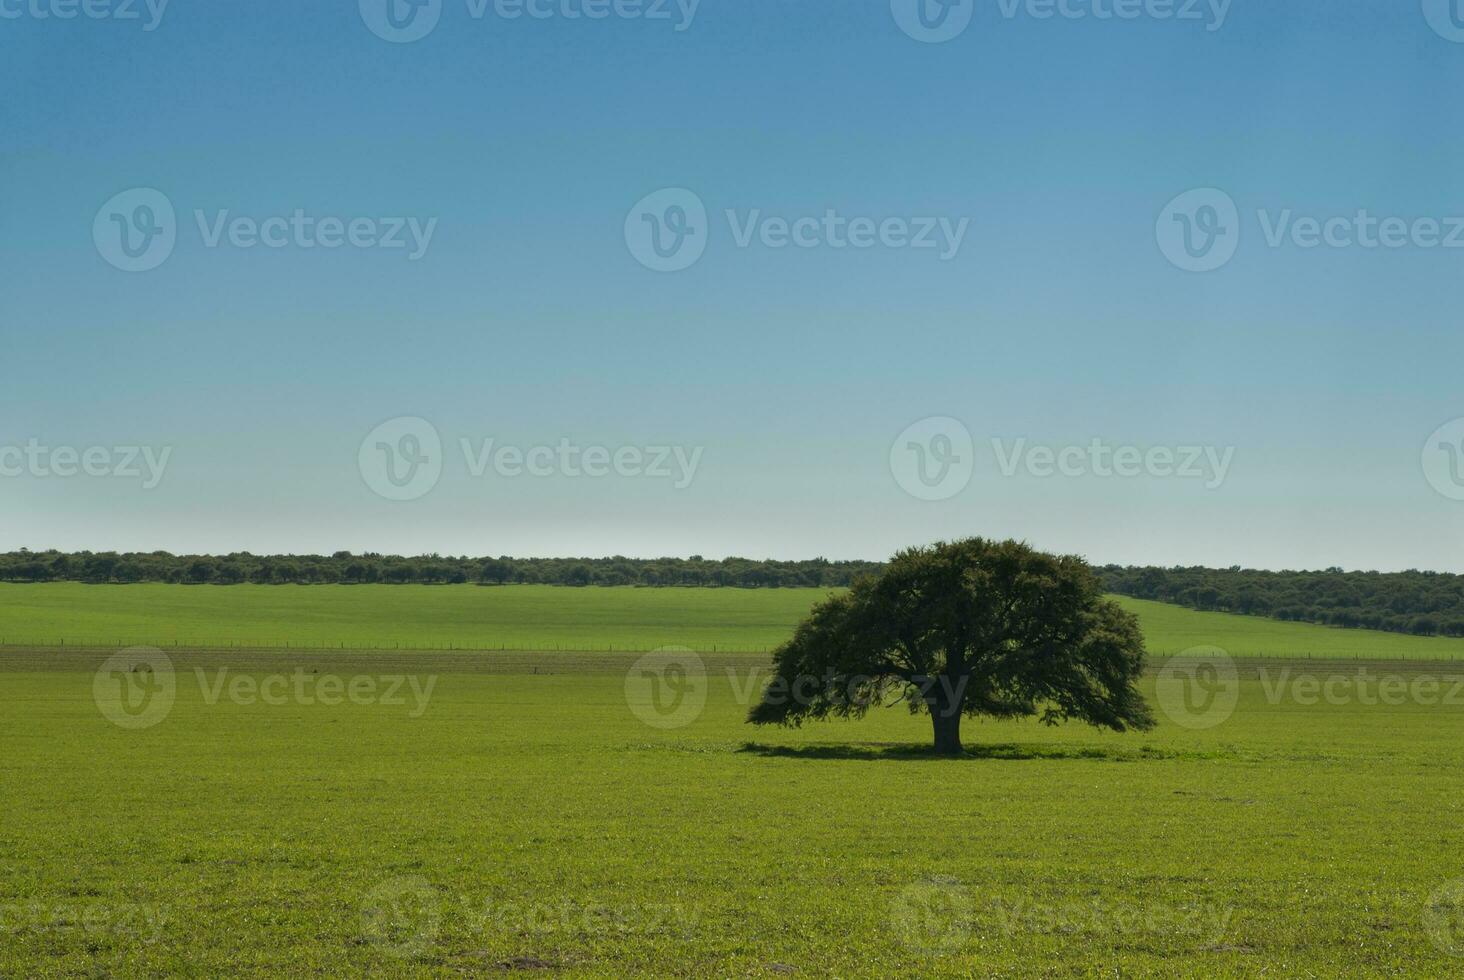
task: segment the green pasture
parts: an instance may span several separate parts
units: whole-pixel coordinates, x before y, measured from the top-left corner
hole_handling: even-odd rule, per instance
[[[276,653],[268,663],[179,655],[169,711],[149,728],[122,728],[104,718],[90,655],[69,652],[45,672],[0,657],[0,976],[315,976],[1050,977],[1457,976],[1464,864],[1464,707],[1443,703],[1279,700],[1256,678],[1244,680],[1236,712],[1214,728],[1195,731],[1167,721],[1143,736],[1023,723],[967,724],[968,758],[927,758],[928,721],[897,710],[789,731],[744,725],[750,661],[710,658],[705,706],[670,726],[616,654],[569,674],[477,673],[465,659]],[[254,693],[298,675],[351,682],[413,673],[428,700],[265,703]]]
[[[0,585],[0,644],[21,645],[280,647],[382,649],[647,650],[677,645],[701,651],[767,651],[786,638],[810,606],[828,593],[819,589],[574,588],[547,586],[265,586],[99,585],[50,583]],[[1149,651],[1163,656],[1197,645],[1219,645],[1235,655],[1448,659],[1464,658],[1464,640],[1415,637],[1201,612],[1139,600],[1119,599],[1142,618]]]

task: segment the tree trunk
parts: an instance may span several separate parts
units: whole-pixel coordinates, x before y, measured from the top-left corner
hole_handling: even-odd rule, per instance
[[[960,736],[961,713],[958,706],[948,706],[933,702],[930,706],[934,736],[934,749],[937,754],[950,755],[958,755],[963,752]]]

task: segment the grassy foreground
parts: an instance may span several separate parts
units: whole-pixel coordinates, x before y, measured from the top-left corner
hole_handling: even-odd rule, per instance
[[[226,693],[239,674],[264,682],[257,666],[238,662],[220,684],[214,660],[201,679],[179,654],[175,702],[154,727],[125,730],[102,717],[89,669],[5,672],[0,755],[0,975],[315,975],[446,976],[527,969],[554,976],[1443,976],[1455,973],[1464,871],[1464,708],[1450,704],[1296,703],[1246,679],[1234,717],[1203,732],[1168,723],[1146,736],[1010,723],[967,726],[968,759],[923,758],[929,723],[896,710],[792,732],[744,726],[746,669],[710,669],[705,707],[671,729],[644,721],[648,693],[617,672],[537,676],[441,672],[404,687],[404,702],[270,703]],[[338,669],[356,676],[413,673],[417,660],[356,660]],[[332,673],[330,655],[296,655],[304,669]]]
[[[766,651],[787,638],[796,623],[827,591],[816,589],[696,589],[433,586],[257,586],[97,585],[51,583],[34,585],[0,584],[0,643],[14,645],[191,646],[509,649],[646,650],[672,645],[707,651]],[[1445,659],[1464,659],[1464,640],[1350,630],[1188,610],[1177,606],[1122,598],[1118,601],[1140,615],[1150,652],[1164,656],[1201,644],[1219,645],[1235,655]]]

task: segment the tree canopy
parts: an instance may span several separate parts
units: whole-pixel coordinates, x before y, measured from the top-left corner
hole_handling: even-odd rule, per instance
[[[1008,718],[1034,716],[1051,725],[1070,718],[1118,731],[1153,727],[1151,712],[1134,685],[1143,668],[1144,650],[1137,619],[1103,597],[1098,579],[1081,557],[1048,555],[1019,542],[970,539],[902,550],[877,577],[861,577],[849,591],[820,603],[774,655],[775,675],[747,720],[757,724],[798,725],[809,719],[862,716],[872,705],[906,702],[912,711],[930,714],[936,752],[961,753],[960,722],[963,715]]]

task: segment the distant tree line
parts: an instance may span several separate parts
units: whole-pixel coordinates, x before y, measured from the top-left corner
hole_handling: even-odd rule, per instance
[[[860,576],[882,572],[885,563],[860,561],[676,558],[533,558],[424,555],[411,557],[339,551],[331,555],[175,555],[161,550],[147,553],[22,551],[0,554],[0,581],[117,583],[158,582],[188,584],[546,584],[572,586],[723,587],[747,588],[848,587]],[[1262,571],[1239,568],[1105,566],[1096,569],[1107,592],[1202,609],[1351,628],[1366,628],[1419,635],[1464,636],[1464,576],[1424,571],[1389,573],[1354,571]]]
[[[1320,571],[1262,571],[1233,567],[1223,570],[1200,567],[1123,567],[1110,565],[1097,569],[1106,589],[1112,593],[1176,604],[1198,610],[1219,611],[1350,628],[1365,628],[1418,635],[1464,636],[1464,576],[1417,570],[1394,573],[1358,571],[1346,572],[1336,567]]]
[[[331,555],[256,555],[244,552],[222,555],[176,555],[163,551],[142,553],[22,551],[0,554],[0,581],[21,582],[77,581],[90,583],[271,584],[546,584],[570,586],[659,586],[756,588],[849,586],[857,576],[880,569],[882,563],[817,559],[797,561],[687,558],[537,558],[445,556],[434,554],[411,557],[365,553],[337,552]]]

